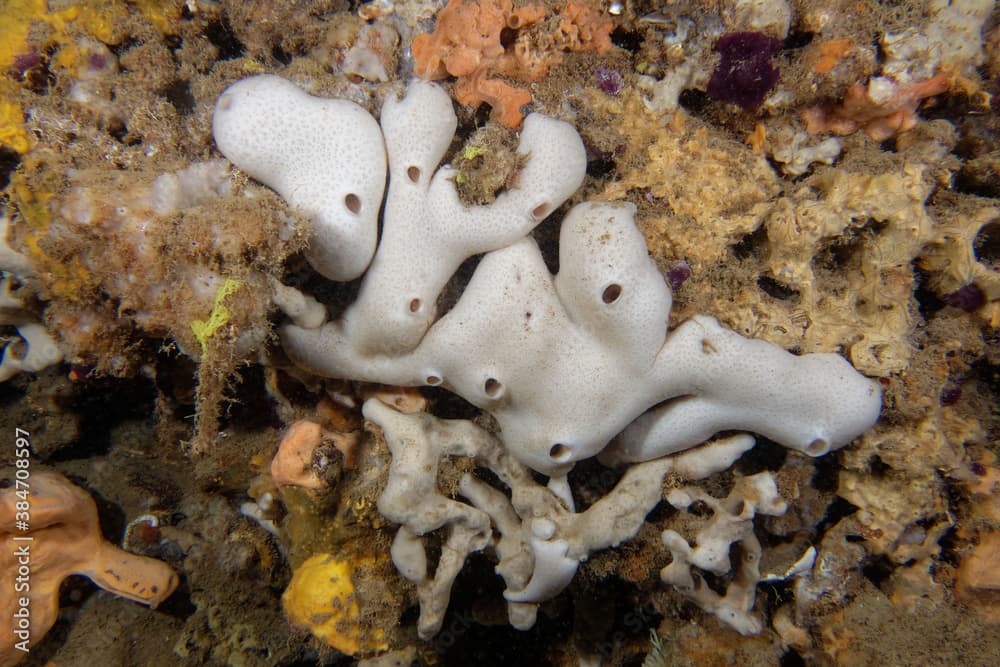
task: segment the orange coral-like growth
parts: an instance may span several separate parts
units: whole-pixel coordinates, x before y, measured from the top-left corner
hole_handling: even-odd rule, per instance
[[[932,78],[922,82],[901,86],[885,101],[875,101],[870,95],[868,86],[856,84],[849,88],[841,104],[809,107],[800,111],[800,116],[810,134],[815,134],[828,132],[843,136],[862,129],[875,141],[883,141],[914,127],[918,120],[916,112],[923,99],[946,92],[951,87],[952,77],[949,72],[940,72]]]
[[[417,72],[424,79],[437,80],[451,76],[458,77],[454,95],[462,105],[473,106],[484,102],[493,107],[498,121],[509,127],[516,127],[523,119],[521,107],[531,102],[530,92],[495,77],[501,76],[525,82],[539,81],[560,61],[564,51],[604,53],[611,49],[612,22],[598,10],[579,2],[569,2],[556,16],[548,17],[544,8],[534,5],[514,7],[511,0],[452,0],[438,16],[434,33],[418,35],[411,44]]]
[[[5,584],[0,590],[0,614],[6,624],[14,621],[14,630],[25,629],[27,634],[16,634],[8,625],[0,638],[0,666],[14,665],[27,654],[19,648],[19,642],[25,641],[24,647],[37,643],[51,627],[58,615],[60,583],[71,574],[82,574],[104,589],[119,596],[154,607],[169,597],[178,584],[178,577],[168,565],[154,559],[130,554],[103,540],[94,501],[87,493],[57,473],[37,470],[31,474],[26,486],[13,483],[0,491],[0,578]],[[31,615],[21,628],[17,620],[25,614]],[[16,583],[26,583],[30,588],[17,588]]]
[[[812,68],[815,73],[823,74],[831,71],[850,50],[853,46],[853,40],[849,39],[836,39],[819,44],[816,49],[818,57]]]

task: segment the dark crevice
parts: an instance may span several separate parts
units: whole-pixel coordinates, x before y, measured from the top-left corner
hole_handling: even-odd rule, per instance
[[[820,458],[815,461],[815,471],[810,485],[815,489],[822,492],[835,492],[838,488],[838,478],[840,467],[839,453],[834,453]]]
[[[794,50],[802,48],[812,43],[816,33],[811,31],[792,30],[788,34],[783,43],[783,50]]]
[[[866,242],[882,233],[888,227],[888,222],[868,218],[863,224],[856,227],[848,228],[843,235],[816,255],[813,260],[813,266],[839,272],[848,267],[855,265],[859,252],[863,250]]]
[[[499,36],[500,44],[505,50],[511,48],[514,44],[517,37],[518,31],[508,27],[501,29]]]
[[[793,649],[789,648],[781,656],[779,660],[779,667],[805,667],[807,664],[802,656]]]
[[[725,596],[727,588],[730,582],[730,577],[717,575],[709,571],[698,569],[697,573],[692,573],[696,580],[700,576],[706,586],[715,593],[721,596]]]
[[[36,55],[28,60],[30,64],[21,71],[21,79],[25,86],[32,92],[39,95],[45,95],[55,85],[56,81],[55,75],[49,70],[49,57]]]
[[[992,393],[995,399],[1000,399],[1000,365],[990,364],[983,360],[973,364],[972,374],[986,389]],[[987,341],[988,346],[991,343]]]
[[[579,462],[569,474],[570,486],[574,493],[574,498],[577,504],[576,512],[585,511],[588,507],[608,494],[620,480],[625,471],[608,468],[599,463],[595,458]]]
[[[554,276],[559,270],[559,245],[558,240],[562,221],[568,209],[565,205],[557,209],[535,228],[532,234],[538,244],[547,268]]]
[[[765,471],[775,472],[781,469],[788,455],[788,449],[779,445],[773,441],[762,436],[756,436],[756,445],[741,456],[735,465],[738,472],[745,476],[753,475]]]
[[[290,65],[293,59],[293,56],[287,52],[279,45],[275,45],[272,49],[271,54],[275,61],[283,65]]]
[[[769,581],[766,585],[758,587],[759,601],[759,609],[764,610],[768,617],[772,616],[775,610],[782,606],[782,605],[795,599],[794,587],[795,587],[793,578],[786,580]]]
[[[981,227],[976,236],[973,243],[973,251],[975,256],[978,261],[995,269],[1000,268],[1000,221],[993,221]]]
[[[430,402],[435,407],[434,412],[435,416],[442,419],[461,419],[472,420],[477,418],[481,413],[475,406],[450,391],[440,387],[433,387],[425,386],[420,389],[422,394],[427,397]]]
[[[799,297],[799,292],[781,283],[769,276],[764,275],[759,277],[757,282],[759,288],[773,298],[781,300],[786,300]]]
[[[694,89],[685,89],[680,94],[678,98],[679,105],[686,111],[696,116],[700,116],[708,106],[711,100],[706,92]]]
[[[203,33],[209,40],[214,45],[219,49],[219,60],[229,60],[239,58],[244,54],[245,48],[238,38],[227,20],[223,19],[209,23],[205,28]]]
[[[950,526],[938,542],[941,548],[938,558],[940,561],[952,567],[958,567],[961,561],[958,551],[961,541],[955,526]]]
[[[525,631],[516,630],[507,625],[482,625],[477,620],[481,612],[490,612],[488,600],[502,600],[503,581],[494,574],[495,562],[481,554],[472,554],[456,580],[441,630],[430,642],[443,664],[473,664],[479,667],[546,664],[546,652],[550,642],[564,640],[571,626],[571,619],[539,613],[537,624],[532,629]]]
[[[128,37],[117,44],[111,45],[107,48],[119,59],[128,51],[132,48],[142,43],[138,38],[132,37]]]
[[[887,581],[898,566],[890,560],[887,556],[880,554],[869,559],[862,567],[862,574],[866,578],[874,585],[879,588]]]
[[[10,148],[4,147],[0,147],[0,190],[4,189],[8,186],[11,176],[20,162],[20,154]]]
[[[279,429],[285,424],[276,411],[276,406],[265,389],[265,375],[263,367],[254,365],[240,369],[235,377],[235,385],[230,399],[223,402],[223,412],[220,425],[220,431],[236,424],[241,431],[251,432],[268,428]]]
[[[953,182],[953,188],[955,192],[989,198],[1000,198],[1000,176],[987,161],[977,159],[965,163],[955,175]]]
[[[195,109],[196,101],[190,89],[190,81],[183,79],[177,79],[160,91],[160,94],[168,100],[182,116],[190,114]]]
[[[829,506],[823,518],[816,527],[814,533],[816,535],[815,542],[817,544],[827,530],[833,527],[843,519],[857,512],[859,508],[838,495]],[[844,538],[850,542],[854,536],[849,535]],[[861,536],[856,536],[858,540],[862,540]]]
[[[918,267],[913,261],[913,271],[916,281],[916,287],[914,295],[917,302],[919,313],[926,321],[932,317],[946,305],[944,301],[931,289],[927,286],[929,274]]]
[[[587,175],[596,178],[603,178],[608,176],[614,172],[616,168],[616,163],[611,159],[603,159],[599,158],[588,162],[586,170]]]
[[[628,31],[620,27],[614,30],[611,34],[612,43],[616,46],[631,53],[637,53],[641,50],[644,39],[643,31]]]
[[[888,474],[891,469],[891,467],[882,460],[877,454],[872,456],[868,459],[867,464],[868,472],[876,478],[883,478]]]
[[[162,603],[156,608],[157,612],[162,613],[180,620],[185,620],[191,616],[197,611],[197,606],[191,601],[191,594],[190,585],[182,569],[181,571],[181,579],[177,589],[173,592],[169,598]]]
[[[88,382],[87,391],[79,394],[72,410],[81,416],[79,437],[76,442],[60,449],[47,459],[46,463],[85,458],[106,454],[110,448],[112,431],[119,424],[130,419],[153,419],[156,389],[152,381],[147,379],[121,380],[106,378],[99,378]]]
[[[747,259],[757,255],[765,250],[767,246],[767,233],[765,227],[762,225],[753,232],[745,235],[732,248],[732,252],[737,259]]]

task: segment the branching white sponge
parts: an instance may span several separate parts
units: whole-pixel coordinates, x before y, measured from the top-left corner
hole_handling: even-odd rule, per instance
[[[563,475],[575,462],[601,453],[614,436],[652,407],[604,457],[609,462],[644,461],[695,446],[722,430],[751,430],[816,457],[847,443],[876,421],[881,405],[879,388],[835,354],[792,355],[772,345],[739,337],[708,317],[697,317],[667,334],[671,295],[634,223],[631,205],[582,203],[567,213],[560,235],[560,273],[551,277],[529,232],[581,184],[586,164],[582,141],[569,124],[534,114],[526,119],[518,149],[529,157],[516,182],[489,206],[465,207],[459,202],[451,167],[438,168],[458,124],[448,95],[434,83],[414,82],[403,99],[387,98],[382,110],[381,133],[373,119],[352,103],[310,97],[289,82],[272,76],[257,76],[234,84],[220,99],[214,123],[218,144],[229,159],[297,204],[319,212],[311,258],[322,273],[354,275],[367,263],[384,176],[383,133],[390,177],[380,244],[355,301],[340,319],[320,326],[297,315],[281,330],[285,349],[295,362],[320,375],[412,386],[444,386],[497,417],[506,446],[523,464],[549,475]],[[459,301],[447,315],[436,320],[437,297],[462,261],[477,253],[486,253]],[[351,196],[362,199],[361,211],[351,211]]]
[[[337,321],[313,330],[291,325],[282,330],[286,349],[298,363],[322,375],[405,385],[443,385],[497,418],[506,447],[523,463],[547,475],[564,475],[575,462],[601,453],[612,438],[652,406],[663,404],[627,430],[623,439],[603,455],[611,463],[645,461],[698,445],[722,430],[751,430],[816,457],[845,444],[874,423],[881,405],[879,389],[836,354],[817,354],[798,357],[767,343],[745,339],[705,317],[695,318],[667,335],[670,291],[648,256],[630,206],[586,202],[573,208],[564,220],[560,238],[560,274],[551,277],[531,237],[484,256],[458,304],[432,326],[415,350],[395,356],[358,354]]]
[[[295,363],[319,375],[408,386],[444,386],[494,416],[501,430],[497,439],[468,423],[445,423],[427,415],[404,417],[377,401],[365,403],[364,416],[382,426],[393,457],[389,484],[379,502],[380,513],[401,525],[391,552],[399,571],[417,586],[421,604],[420,633],[430,637],[440,626],[454,579],[469,553],[491,546],[498,554],[513,626],[531,626],[536,604],[564,589],[587,554],[631,537],[660,497],[660,480],[669,469],[695,478],[725,468],[753,443],[747,435],[694,449],[723,430],[753,431],[814,457],[845,445],[876,422],[881,406],[880,388],[835,353],[796,356],[766,342],[745,339],[701,315],[668,332],[671,292],[649,255],[631,205],[583,202],[566,213],[560,233],[559,274],[551,276],[530,231],[578,189],[587,166],[582,142],[571,125],[535,114],[526,118],[518,149],[527,157],[514,185],[488,206],[464,207],[458,199],[451,167],[439,167],[458,125],[448,95],[434,83],[412,83],[403,99],[387,98],[381,112],[381,131],[368,115],[348,103],[313,98],[276,77],[255,77],[234,85],[220,100],[215,121],[217,141],[228,158],[315,216],[312,262],[326,276],[354,277],[367,267],[384,178],[383,135],[390,173],[381,240],[355,301],[337,321],[324,322],[324,308],[313,299],[286,288],[276,300],[292,320],[280,330],[284,348]],[[607,497],[577,515],[566,477],[574,463],[599,454],[609,464],[635,463]],[[440,495],[436,482],[439,459],[459,454],[493,471],[511,491],[511,497],[469,475],[459,488],[470,505]],[[434,309],[443,289],[465,258],[485,253],[455,306],[440,318]],[[718,600],[692,596],[736,619],[741,630],[753,632],[752,594]],[[434,574],[429,574],[422,535],[447,527],[446,544]],[[699,567],[699,552],[676,541],[669,546]],[[751,523],[733,509],[743,531],[738,538],[752,547]],[[548,488],[533,482],[529,469],[551,476]],[[675,585],[697,588],[678,574]],[[756,569],[744,573],[750,586]]]
[[[745,434],[719,440],[689,452],[632,466],[608,494],[579,514],[552,488],[539,485],[526,467],[510,456],[502,441],[469,421],[439,419],[427,414],[403,414],[374,398],[366,401],[363,416],[381,426],[393,457],[385,490],[377,502],[380,513],[400,525],[390,553],[399,572],[416,585],[421,608],[418,630],[427,639],[439,630],[449,601],[451,586],[470,553],[490,548],[499,560],[496,571],[505,581],[510,624],[522,630],[532,627],[539,603],[557,595],[570,583],[581,561],[596,551],[615,546],[633,537],[661,498],[663,477],[670,471],[686,479],[701,479],[729,467],[740,455],[753,446],[753,439]],[[459,491],[469,504],[441,495],[437,482],[439,462],[449,456],[470,456],[478,466],[491,470],[511,492],[509,496],[468,473],[461,478]],[[446,528],[440,558],[432,575],[428,570],[425,535]]]

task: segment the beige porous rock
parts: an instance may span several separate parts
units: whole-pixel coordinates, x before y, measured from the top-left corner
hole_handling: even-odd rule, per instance
[[[853,365],[868,374],[882,376],[905,369],[915,349],[909,339],[917,323],[913,272],[910,264],[925,243],[934,237],[934,223],[923,205],[931,191],[924,179],[922,165],[905,165],[897,171],[878,174],[853,173],[840,169],[827,170],[806,181],[790,195],[777,200],[765,223],[768,242],[767,268],[778,282],[801,293],[798,309],[805,317],[803,351],[848,350]],[[847,253],[833,267],[823,254],[843,247]]]
[[[939,541],[953,525],[953,519],[949,513],[943,485],[935,476],[905,477],[899,474],[879,479],[870,474],[847,470],[841,472],[838,494],[859,508],[857,515],[869,553],[884,554],[896,563],[927,559],[940,553]]]
[[[643,230],[653,257],[685,258],[696,271],[724,259],[729,246],[760,226],[770,207],[769,201],[780,191],[779,179],[763,155],[753,152],[746,144],[712,133],[698,121],[681,114],[666,118],[642,111],[642,123],[625,128],[630,153],[643,156],[643,162],[628,170],[600,193],[599,198],[609,200],[622,199],[632,189],[647,192],[649,197],[666,202],[673,215],[654,217],[643,221]],[[624,108],[635,106],[626,102]]]

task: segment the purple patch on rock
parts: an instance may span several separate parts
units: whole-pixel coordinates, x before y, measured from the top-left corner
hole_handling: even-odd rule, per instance
[[[19,76],[23,76],[27,71],[41,62],[41,56],[35,51],[21,54],[16,56],[11,67]]]
[[[88,62],[89,66],[94,70],[102,70],[109,66],[109,59],[104,54],[98,53],[92,53],[89,55]]]
[[[941,404],[945,406],[953,405],[961,399],[962,395],[962,387],[958,384],[949,384],[944,387],[941,393],[940,400]]]
[[[690,265],[685,260],[679,260],[670,266],[667,273],[667,280],[671,290],[675,291],[680,288],[683,283],[691,276],[692,272]]]
[[[942,296],[942,300],[949,305],[959,308],[967,312],[971,312],[976,310],[986,304],[986,295],[976,284],[970,284],[964,286],[953,292]]]
[[[717,100],[734,103],[746,110],[756,109],[778,82],[780,72],[771,62],[772,58],[782,47],[781,41],[756,32],[736,32],[723,35],[715,45],[714,50],[721,54],[721,61],[710,79],[707,90],[709,96]]]
[[[620,71],[601,65],[594,70],[594,77],[596,86],[603,92],[609,95],[618,95],[624,87],[624,78]]]

